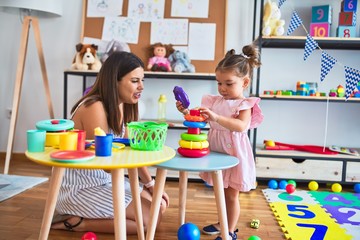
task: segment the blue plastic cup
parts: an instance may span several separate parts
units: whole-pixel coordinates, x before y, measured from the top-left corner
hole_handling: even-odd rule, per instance
[[[112,154],[112,150],[113,134],[108,134],[105,136],[95,136],[95,155],[98,156],[102,156],[104,157],[113,155]]]
[[[27,133],[27,150],[30,152],[44,152],[45,150],[46,131],[44,130],[28,130]]]

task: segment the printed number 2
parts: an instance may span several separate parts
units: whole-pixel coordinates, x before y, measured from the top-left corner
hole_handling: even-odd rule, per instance
[[[300,227],[310,228],[314,228],[315,230],[312,235],[310,239],[311,240],[323,240],[327,231],[328,227],[324,225],[312,224],[304,224],[300,223],[296,225]]]
[[[303,214],[287,214],[291,217],[305,219],[310,219],[315,217],[315,214],[312,212],[308,210],[305,210],[309,207],[305,205],[287,205],[287,208],[289,212],[299,212]]]

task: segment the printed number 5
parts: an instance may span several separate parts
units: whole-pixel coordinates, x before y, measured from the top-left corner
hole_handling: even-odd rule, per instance
[[[310,219],[315,217],[315,214],[312,212],[308,210],[305,210],[309,207],[305,205],[287,205],[287,208],[289,212],[300,212],[297,214],[287,214],[291,217],[305,219]]]

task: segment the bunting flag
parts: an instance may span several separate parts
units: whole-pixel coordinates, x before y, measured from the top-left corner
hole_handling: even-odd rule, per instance
[[[306,61],[306,60],[311,53],[318,47],[318,43],[308,34],[307,33],[306,43],[305,41],[304,57],[304,61]]]
[[[287,35],[289,35],[296,29],[301,25],[302,25],[302,21],[300,17],[298,15],[296,11],[293,11],[292,17],[290,21],[287,33]]]
[[[322,82],[333,67],[337,61],[337,60],[328,54],[324,51],[322,51],[321,62],[321,66],[320,81]]]
[[[346,89],[345,95],[346,99],[347,100],[351,95],[354,91],[358,84],[360,79],[360,71],[357,70],[346,66],[344,66],[345,70]]]
[[[279,9],[280,9],[282,5],[287,1],[285,0],[279,0],[278,3],[278,5]]]

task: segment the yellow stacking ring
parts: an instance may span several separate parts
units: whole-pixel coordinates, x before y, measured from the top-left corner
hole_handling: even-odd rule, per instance
[[[182,148],[193,149],[201,149],[208,148],[209,146],[209,142],[207,140],[203,141],[191,141],[181,140],[180,139],[179,144]]]
[[[191,141],[203,141],[207,140],[208,135],[206,133],[194,134],[183,133],[181,134],[181,138],[182,140]]]

